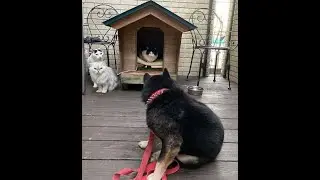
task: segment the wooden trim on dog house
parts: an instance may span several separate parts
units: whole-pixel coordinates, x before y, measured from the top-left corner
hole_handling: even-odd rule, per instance
[[[185,20],[167,9],[161,6],[153,1],[149,1],[147,2],[142,4],[136,7],[122,13],[108,20],[103,22],[104,25],[112,27],[116,29],[119,29],[139,20],[149,15],[151,15],[157,18],[167,24],[180,31],[181,32],[186,32],[194,29],[198,27]]]

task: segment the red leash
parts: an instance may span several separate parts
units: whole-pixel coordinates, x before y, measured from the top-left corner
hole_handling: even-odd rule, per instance
[[[133,179],[136,180],[147,180],[147,176],[154,172],[155,168],[157,162],[155,161],[149,164],[147,164],[149,160],[151,155],[154,138],[154,135],[151,131],[150,133],[148,143],[148,144],[144,152],[142,160],[139,168],[135,170],[130,168],[125,168],[117,172],[113,175],[112,180],[120,180],[120,176],[124,175],[128,175],[132,173],[133,172],[138,172],[137,176]],[[178,171],[180,167],[177,161],[174,162],[177,164],[177,165],[172,168],[166,170],[165,174],[163,175],[162,180],[167,180],[167,175],[172,174]]]
[[[149,160],[151,155],[154,138],[154,134],[151,130],[150,133],[148,143],[143,155],[141,163],[139,168],[137,169],[125,168],[119,171],[114,174],[112,180],[120,180],[120,176],[124,175],[128,175],[132,173],[133,172],[138,172],[137,176],[133,179],[136,180],[147,180],[147,176],[154,172],[155,168],[157,162],[155,161],[149,164],[148,163]],[[167,180],[167,175],[172,174],[178,171],[180,167],[177,161],[173,162],[177,164],[177,165],[172,168],[168,169],[167,169],[162,178],[162,180]],[[147,101],[147,104],[150,104],[155,98],[163,93],[169,89],[163,88],[153,93]]]

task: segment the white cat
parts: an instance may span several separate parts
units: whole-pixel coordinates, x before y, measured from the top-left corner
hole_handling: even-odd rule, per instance
[[[104,55],[103,51],[102,51],[99,49],[94,49],[91,53],[87,59],[87,64],[89,69],[91,65],[94,61],[95,62],[103,61],[103,55]]]
[[[94,84],[94,87],[98,87],[98,89],[96,92],[106,93],[108,90],[108,92],[112,91],[117,87],[118,83],[118,78],[112,68],[108,67],[104,61],[98,61],[100,62],[95,62],[91,63],[91,65],[89,69],[89,72],[92,80]]]
[[[93,50],[89,52],[89,57],[87,59],[87,68],[89,69],[92,64],[92,63],[96,62],[100,62],[103,61],[103,53],[104,55],[103,51],[102,51],[99,49],[93,49]],[[97,84],[95,82],[93,86],[95,88],[97,88]],[[94,80],[92,78],[91,76],[91,78],[94,83]]]

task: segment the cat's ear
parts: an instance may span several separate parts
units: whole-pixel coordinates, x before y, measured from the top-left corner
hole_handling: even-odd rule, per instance
[[[152,77],[147,73],[145,73],[143,78],[144,82],[144,83]]]
[[[168,68],[164,68],[163,74],[162,72],[163,77],[168,78],[170,78],[170,75],[167,69]]]

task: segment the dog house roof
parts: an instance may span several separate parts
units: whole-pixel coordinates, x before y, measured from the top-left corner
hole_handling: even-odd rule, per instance
[[[165,23],[169,25],[182,32],[184,32],[192,30],[196,28],[198,28],[197,27],[179,16],[158,4],[151,0],[144,3],[126,11],[103,22],[104,25],[112,27],[116,29],[119,29],[125,26],[141,19],[147,16],[151,15],[159,19]]]

